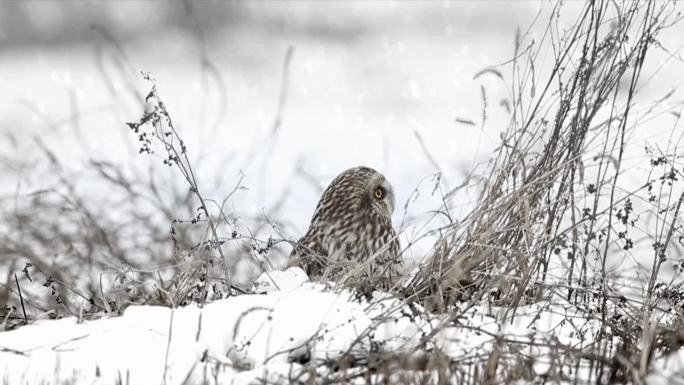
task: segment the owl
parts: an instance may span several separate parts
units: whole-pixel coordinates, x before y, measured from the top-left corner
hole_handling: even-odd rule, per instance
[[[343,284],[353,284],[361,282],[374,288],[389,289],[398,276],[402,265],[399,242],[391,222],[395,201],[392,187],[382,174],[372,168],[364,167],[356,167],[344,171],[334,179],[326,189],[316,207],[307,232],[296,244],[291,253],[288,266],[301,266],[312,278],[323,278],[337,281],[344,280]]]

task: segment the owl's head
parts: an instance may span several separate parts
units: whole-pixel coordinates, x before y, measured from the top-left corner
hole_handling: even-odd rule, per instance
[[[394,211],[395,201],[394,192],[392,186],[380,172],[368,167],[361,166],[349,169],[343,172],[332,181],[325,191],[314,214],[314,218],[330,215],[334,218],[324,218],[328,220],[344,220],[366,215],[375,216],[389,219]]]

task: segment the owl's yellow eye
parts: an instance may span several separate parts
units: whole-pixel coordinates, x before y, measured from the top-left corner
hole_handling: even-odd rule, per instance
[[[381,199],[385,196],[385,192],[383,188],[381,187],[379,187],[375,189],[374,193],[374,197],[377,199]]]

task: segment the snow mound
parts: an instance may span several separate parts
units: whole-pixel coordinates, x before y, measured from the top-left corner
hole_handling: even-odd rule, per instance
[[[123,379],[123,383],[134,384],[164,383],[169,384],[196,383],[250,382],[256,377],[264,377],[266,369],[278,374],[280,368],[286,373],[291,371],[297,356],[304,354],[313,359],[329,359],[349,351],[362,331],[368,329],[373,322],[365,310],[367,304],[351,300],[349,292],[337,293],[323,291],[320,285],[308,283],[303,270],[296,268],[283,272],[272,272],[259,278],[256,285],[269,293],[264,295],[244,295],[217,301],[201,307],[194,305],[176,309],[154,306],[131,306],[120,317],[80,322],[75,318],[39,322],[8,332],[0,333],[0,377],[8,383],[36,383],[107,384]]]
[[[324,363],[350,356],[369,357],[376,352],[398,357],[391,375],[397,376],[435,357],[436,351],[466,365],[484,357],[483,363],[501,347],[502,341],[516,349],[516,361],[522,362],[535,376],[551,376],[565,358],[564,351],[585,349],[601,329],[601,321],[588,319],[569,304],[557,303],[532,304],[518,307],[513,318],[510,309],[487,306],[473,306],[454,315],[430,315],[417,305],[408,305],[388,294],[376,293],[371,300],[347,290],[331,291],[327,286],[309,282],[302,270],[295,267],[284,272],[271,272],[259,278],[254,286],[267,294],[242,295],[214,302],[201,307],[195,305],[175,309],[152,306],[132,306],[121,317],[81,322],[74,318],[40,322],[0,334],[0,377],[5,383],[86,384],[126,383],[131,384],[246,384],[264,381],[268,383],[304,381],[311,375],[335,375],[327,365],[308,366],[307,362]],[[650,377],[654,383],[670,383],[668,373],[682,372],[682,355],[674,354],[668,361],[658,360],[654,366],[663,368]],[[573,362],[574,371],[566,374],[571,378],[589,378],[588,367]]]
[[[305,272],[300,267],[291,267],[284,271],[272,271],[263,273],[255,282],[252,289],[253,292],[259,294],[266,294],[275,291],[289,291],[301,287],[304,283],[309,282],[309,278]]]

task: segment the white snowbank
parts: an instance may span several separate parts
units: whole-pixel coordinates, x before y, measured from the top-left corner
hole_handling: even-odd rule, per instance
[[[647,384],[652,385],[684,385],[684,350],[679,350],[679,351],[664,357],[655,360],[655,361],[652,365],[652,372],[647,378]]]
[[[128,308],[122,317],[79,323],[75,318],[39,322],[8,332],[0,333],[0,376],[10,384],[23,382],[38,383],[107,384],[119,379],[128,384],[149,384],[158,383],[174,384],[203,382],[206,377],[210,383],[243,377],[235,375],[238,371],[269,365],[287,364],[289,351],[304,344],[320,331],[326,332],[316,342],[315,354],[324,356],[347,350],[358,334],[357,330],[367,328],[370,323],[360,304],[343,300],[341,295],[320,291],[312,284],[289,291],[278,291],[265,295],[244,295],[214,302],[203,307],[191,306],[174,309],[152,306],[136,306]],[[251,371],[247,377],[252,380],[258,373]]]
[[[589,347],[600,328],[599,320],[589,321],[567,304],[536,304],[518,307],[514,319],[502,308],[479,306],[468,309],[455,320],[445,317],[428,317],[420,308],[412,310],[398,299],[377,292],[372,301],[358,298],[349,291],[331,291],[326,285],[310,283],[301,268],[262,275],[255,285],[263,294],[237,296],[207,304],[174,309],[151,306],[136,306],[128,308],[122,317],[80,322],[73,318],[40,322],[0,334],[0,377],[6,384],[29,383],[109,384],[119,382],[130,384],[172,384],[217,383],[248,384],[260,379],[276,382],[290,382],[293,378],[305,379],[309,369],[298,363],[304,355],[315,361],[337,358],[350,351],[370,351],[372,345],[388,351],[419,354],[434,349],[469,362],[487,359],[494,349],[496,338],[505,338],[507,345],[519,341],[521,360],[526,357],[535,375],[549,374],[565,350]],[[679,369],[667,369],[664,360],[656,363],[664,368],[652,379],[667,382],[666,374],[681,370],[682,356],[672,356],[667,366],[679,361]],[[587,378],[587,369],[580,365],[577,371],[567,375]],[[428,335],[430,341],[423,345],[421,339]]]

